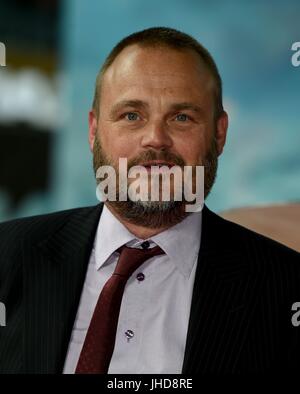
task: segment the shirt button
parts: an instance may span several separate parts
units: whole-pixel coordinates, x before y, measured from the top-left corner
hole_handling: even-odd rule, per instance
[[[142,248],[144,249],[148,249],[150,245],[149,241],[144,241],[141,245]]]
[[[145,279],[145,275],[144,274],[140,272],[140,273],[137,274],[136,277],[138,281],[143,281]]]
[[[126,339],[127,337],[127,341],[128,343],[130,339],[134,337],[134,332],[131,330],[127,330],[125,333]]]

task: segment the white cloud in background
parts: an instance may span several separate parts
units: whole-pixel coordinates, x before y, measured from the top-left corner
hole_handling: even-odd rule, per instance
[[[26,122],[42,128],[55,129],[58,125],[59,121],[58,102],[58,96],[56,87],[54,83],[44,75],[38,71],[33,69],[26,69],[19,71],[13,71],[5,67],[0,68],[0,84],[1,88],[0,103],[0,123],[21,122]]]

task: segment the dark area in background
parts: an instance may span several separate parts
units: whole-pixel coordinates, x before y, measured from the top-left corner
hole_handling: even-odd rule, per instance
[[[0,36],[2,41],[6,43],[10,53],[16,51],[18,55],[22,55],[22,49],[30,51],[27,53],[28,59],[35,52],[40,55],[44,56],[50,51],[54,53],[56,52],[58,37],[58,20],[59,10],[58,6],[59,0],[2,0],[0,3]]]
[[[55,74],[57,66],[57,52],[59,17],[59,0],[11,0],[9,1],[0,1],[0,39],[6,46],[7,67],[11,70],[36,69],[51,79]],[[9,196],[9,210],[15,209],[27,195],[39,191],[47,191],[49,186],[51,162],[51,148],[53,144],[54,135],[51,130],[41,129],[29,122],[23,123],[3,123],[0,118],[0,190]]]
[[[8,208],[11,210],[15,209],[22,200],[28,195],[35,192],[47,189],[49,185],[50,167],[50,155],[52,139],[51,138],[51,132],[46,132],[25,124],[16,124],[18,125],[7,127],[0,127],[0,136],[1,140],[0,149],[0,187],[7,191],[10,203]]]

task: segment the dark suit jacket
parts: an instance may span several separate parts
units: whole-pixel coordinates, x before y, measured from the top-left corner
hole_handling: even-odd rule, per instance
[[[299,254],[280,244],[221,218],[205,207],[203,211],[202,237],[194,288],[183,368],[183,373],[215,374],[264,373],[289,370],[300,371],[300,327],[294,327],[291,322],[293,303],[300,301],[300,261]],[[7,318],[6,327],[0,327],[0,373],[62,373],[64,362],[98,222],[102,209],[102,204],[94,207],[82,208],[16,220],[0,224],[0,301],[6,304]]]

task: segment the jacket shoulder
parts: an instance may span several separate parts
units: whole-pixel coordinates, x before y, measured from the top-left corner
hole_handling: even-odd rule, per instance
[[[90,207],[86,207],[76,208],[44,214],[21,218],[15,219],[0,223],[0,249],[2,254],[11,249],[13,245],[16,246],[21,241],[29,239],[33,242],[46,237],[56,231],[67,222],[69,218],[78,215],[85,214],[95,209],[95,205]]]
[[[217,215],[218,219],[223,227],[223,231],[228,235],[237,247],[242,248],[246,252],[258,254],[262,253],[266,259],[272,256],[273,260],[279,259],[281,260],[285,258],[290,261],[291,260],[298,261],[296,262],[300,263],[300,253],[293,249],[292,249],[285,245],[268,237],[256,232],[236,223],[232,222]]]

